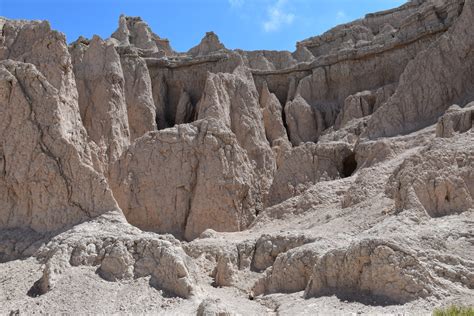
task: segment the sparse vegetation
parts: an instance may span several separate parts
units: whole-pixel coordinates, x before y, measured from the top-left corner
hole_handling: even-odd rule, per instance
[[[434,309],[433,316],[474,316],[474,307],[458,306],[453,305],[448,307],[438,309]]]

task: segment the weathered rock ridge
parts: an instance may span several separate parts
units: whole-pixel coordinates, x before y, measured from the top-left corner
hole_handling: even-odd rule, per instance
[[[207,32],[200,43],[185,53],[174,52],[168,40],[158,37],[141,18],[120,16],[118,28],[108,39],[81,37],[68,46],[64,35],[51,29],[48,22],[0,19],[0,312],[97,313],[152,313],[214,315],[253,314],[333,314],[338,312],[384,314],[429,312],[432,307],[450,303],[471,304],[474,293],[474,0],[412,0],[398,8],[373,14],[297,43],[295,52],[228,50],[215,33]]]

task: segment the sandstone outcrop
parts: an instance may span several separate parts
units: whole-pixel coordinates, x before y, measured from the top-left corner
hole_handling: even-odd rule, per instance
[[[354,119],[362,118],[370,115],[388,100],[395,91],[396,89],[396,84],[390,84],[373,91],[362,91],[350,96],[345,99],[343,107],[336,120],[334,127],[338,129],[348,124],[348,122]]]
[[[292,293],[305,290],[312,274],[312,269],[327,246],[321,243],[311,244],[298,247],[278,255],[272,267],[266,270],[263,275],[254,285],[252,289],[254,295],[277,293]]]
[[[274,236],[268,235],[263,235],[257,240],[255,248],[255,252],[253,258],[253,267],[258,270],[264,270],[269,267],[272,266],[276,259],[280,253],[285,253],[291,249],[298,247],[304,244],[310,243],[313,240],[303,235],[290,234],[285,235],[278,235]]]
[[[142,18],[121,16],[117,30],[107,39],[82,37],[68,46],[64,35],[51,29],[48,22],[0,19],[0,313],[101,314],[291,315],[352,313],[369,314],[429,314],[435,306],[472,303],[474,284],[473,230],[474,196],[473,66],[474,61],[472,33],[474,14],[474,0],[412,0],[394,9],[368,15],[297,43],[295,52],[228,50],[213,31],[187,52],[175,52],[168,41],[155,34]]]
[[[340,178],[350,176],[355,169],[355,166],[344,166],[346,159],[352,157],[353,154],[348,145],[344,143],[314,144],[308,143],[292,149],[291,151],[286,154],[281,164],[275,174],[268,198],[267,204],[271,206],[282,202],[291,197],[301,194],[309,187],[317,182],[331,180]],[[351,169],[353,170],[345,170],[345,168]]]
[[[205,36],[198,45],[194,47],[188,51],[188,54],[195,57],[198,56],[208,55],[218,51],[221,50],[225,49],[224,45],[221,43],[217,35],[213,32],[207,32]]]
[[[136,51],[124,49],[126,50],[118,50],[120,57],[120,63],[122,68],[124,80],[124,89],[128,123],[130,132],[130,142],[150,131],[157,130],[156,119],[156,111],[153,96],[151,79],[144,59],[140,57]]]
[[[293,101],[289,101],[285,106],[285,115],[288,127],[288,131],[290,140],[293,145],[296,146],[306,142],[317,142],[320,134],[325,128],[325,124],[321,112],[317,109],[314,108],[305,101],[305,99],[298,95]]]
[[[203,95],[197,106],[197,119],[212,118],[222,121],[235,135],[240,145],[246,152],[249,159],[255,164],[256,170],[261,180],[261,189],[263,193],[269,188],[275,167],[275,161],[270,147],[265,135],[265,131],[262,111],[259,104],[258,94],[256,89],[250,72],[243,67],[239,67],[231,74],[227,74],[221,73],[208,75]]]
[[[151,276],[150,284],[155,287],[167,291],[171,294],[187,298],[197,294],[199,290],[196,285],[196,277],[193,263],[179,246],[179,242],[170,236],[164,236],[148,235],[122,221],[105,217],[97,219],[91,223],[78,225],[68,232],[58,235],[45,246],[39,250],[39,257],[44,263],[44,270],[41,279],[35,284],[33,289],[39,295],[44,294],[53,289],[55,284],[69,268],[80,266],[98,266],[98,272],[104,279],[112,281]]]
[[[86,139],[86,134],[78,117],[67,115],[71,109],[68,100],[63,99],[57,88],[50,84],[34,65],[8,60],[0,62],[2,118],[0,125],[0,148],[1,164],[0,190],[1,204],[0,228],[30,228],[38,232],[44,232],[58,230],[97,216],[106,212],[119,210],[103,175],[96,172],[93,168],[90,148]]]
[[[470,1],[466,1],[460,16],[446,34],[438,39],[424,51],[419,53],[407,67],[400,78],[400,83],[393,97],[375,113],[369,122],[367,134],[370,138],[408,133],[435,123],[438,117],[453,103],[465,104],[473,97],[474,83],[472,75],[473,69],[473,60],[472,56],[474,41],[470,35],[473,29],[472,20],[474,16],[474,4]]]
[[[79,107],[82,120],[90,138],[99,146],[99,156],[105,164],[116,161],[130,143],[130,133],[127,115],[127,107],[125,99],[125,82],[119,56],[113,45],[96,36],[90,41],[79,40],[72,45],[71,53],[79,98]]]
[[[129,17],[122,15],[119,19],[119,27],[111,36],[112,38],[117,40],[119,46],[127,46],[131,45],[143,51],[154,56],[165,56],[173,54],[173,51],[167,39],[163,39],[153,33],[147,24],[139,17]]]
[[[382,304],[391,303],[403,303],[421,297],[426,297],[437,289],[429,273],[416,258],[413,254],[408,253],[402,248],[387,242],[376,240],[364,240],[351,246],[347,249],[330,251],[319,259],[314,268],[311,278],[305,291],[305,297],[335,294],[343,297],[356,297],[360,295],[362,301],[364,293],[375,300],[379,300]]]
[[[129,222],[143,229],[163,233],[172,233],[179,237],[184,237],[189,240],[198,237],[207,227],[220,231],[233,231],[243,229],[249,225],[261,206],[258,193],[258,180],[254,172],[252,164],[232,133],[221,123],[214,120],[202,120],[189,125],[181,125],[162,131],[149,133],[135,142],[111,168],[109,179],[116,198]]]
[[[457,133],[462,133],[472,129],[474,120],[474,103],[470,102],[465,108],[461,108],[456,105],[451,106],[446,112],[438,121],[436,131],[436,135],[439,137],[448,138],[452,137]]]
[[[268,88],[265,84],[260,94],[260,103],[263,110],[263,120],[266,137],[268,141],[272,147],[277,146],[282,146],[289,145],[287,132],[282,118],[283,110],[281,105],[277,97],[273,94],[269,92]]]
[[[69,100],[68,105],[72,108],[77,97],[77,91],[74,82],[74,75],[72,69],[71,57],[69,55],[65,37],[62,33],[52,30],[47,21],[22,21],[6,20],[2,27],[2,33],[0,43],[0,60],[9,59],[16,60],[21,62],[34,64],[37,68],[46,78],[51,85],[58,89],[63,98]],[[68,113],[68,115],[75,115],[76,113]],[[73,112],[75,109],[69,110]]]
[[[455,139],[436,138],[431,145],[419,154],[405,161],[394,174],[388,190],[394,196],[398,210],[413,208],[424,210],[430,217],[439,217],[467,211],[474,208],[474,166],[472,133],[466,133]]]

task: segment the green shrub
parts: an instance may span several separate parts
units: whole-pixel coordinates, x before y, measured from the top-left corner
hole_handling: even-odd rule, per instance
[[[445,308],[439,309],[435,309],[433,313],[433,316],[474,316],[474,307],[458,306],[453,305]]]

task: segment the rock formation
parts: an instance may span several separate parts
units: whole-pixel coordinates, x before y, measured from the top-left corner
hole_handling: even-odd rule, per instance
[[[109,180],[115,196],[129,222],[143,229],[163,233],[171,233],[180,238],[184,237],[189,240],[196,238],[208,227],[220,231],[232,231],[244,229],[251,223],[257,212],[262,206],[259,200],[257,176],[245,152],[239,145],[235,136],[222,124],[214,120],[201,120],[188,125],[179,125],[174,128],[148,134],[137,140],[111,168]]]
[[[108,39],[82,37],[67,46],[64,35],[51,29],[49,22],[0,19],[0,313],[18,313],[258,315],[334,314],[339,313],[383,314],[430,313],[434,307],[451,304],[471,305],[474,294],[474,76],[474,0],[412,0],[394,9],[368,15],[297,43],[295,52],[228,50],[214,32],[207,32],[200,43],[185,53],[175,52],[168,41],[155,34],[142,18],[120,16],[118,28]]]
[[[88,145],[85,131],[78,116],[68,116],[69,108],[68,100],[62,99],[61,95],[33,65],[6,59],[0,63],[1,98],[2,102],[1,145],[2,169],[0,187],[2,200],[0,228],[30,228],[38,232],[47,232],[65,228],[103,213],[119,210],[103,175],[94,171],[91,155],[91,149]]]
[[[98,145],[100,157],[106,164],[119,158],[123,151],[130,143],[130,134],[127,116],[124,88],[125,83],[119,55],[112,44],[105,42],[96,36],[90,41],[79,41],[72,44],[71,53],[79,98],[79,107],[82,120],[90,138]]]

